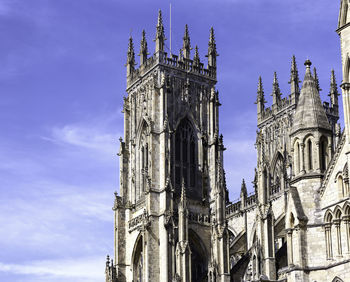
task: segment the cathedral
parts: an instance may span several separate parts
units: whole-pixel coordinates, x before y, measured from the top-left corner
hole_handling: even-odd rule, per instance
[[[330,77],[329,102],[322,103],[317,73],[310,60],[305,61],[303,70],[299,70],[294,55],[291,62],[290,93],[282,98],[276,73],[274,77],[271,107],[266,107],[262,79],[258,80],[257,99],[257,133],[256,140],[257,160],[254,182],[255,193],[248,195],[246,185],[243,180],[239,201],[230,203],[223,164],[224,144],[219,128],[219,94],[216,88],[217,79],[217,52],[214,30],[210,30],[207,58],[205,64],[200,60],[196,46],[192,58],[189,32],[186,25],[180,55],[168,54],[164,49],[165,35],[161,12],[159,12],[155,38],[155,53],[149,57],[145,32],[142,33],[139,68],[135,68],[135,53],[132,39],[130,36],[126,62],[127,86],[123,107],[124,121],[124,138],[120,138],[120,196],[115,192],[114,207],[114,258],[107,257],[105,272],[107,282],[186,282],[273,281],[340,282],[350,281],[350,193],[348,164],[350,157],[350,0],[341,0],[338,29],[342,58],[342,82],[339,91],[333,70]],[[343,98],[344,130],[339,125],[339,95]]]

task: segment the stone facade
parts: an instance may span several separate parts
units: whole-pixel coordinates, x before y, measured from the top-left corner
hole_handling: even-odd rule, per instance
[[[256,143],[257,157],[254,184],[255,192],[249,196],[243,179],[240,200],[233,203],[229,202],[223,165],[224,140],[219,133],[219,94],[216,88],[216,46],[213,28],[210,32],[206,67],[200,60],[197,45],[191,60],[191,45],[188,27],[184,29],[183,46],[178,56],[164,52],[164,29],[160,11],[156,30],[155,53],[149,58],[146,37],[143,30],[140,51],[140,66],[136,69],[133,41],[129,39],[127,58],[127,95],[124,99],[124,139],[120,139],[120,195],[115,194],[114,210],[115,222],[114,256],[106,261],[106,282],[133,281],[308,281],[350,281],[350,194],[348,164],[350,149],[350,0],[341,0],[338,31],[341,40],[343,79],[341,86],[344,108],[345,129],[342,133],[339,124],[338,86],[332,70],[329,94],[331,102],[321,102],[317,73],[308,59],[305,63],[305,75],[301,86],[295,56],[291,62],[290,94],[283,99],[276,72],[273,77],[272,107],[266,108],[262,81],[259,77],[256,103],[258,124]]]

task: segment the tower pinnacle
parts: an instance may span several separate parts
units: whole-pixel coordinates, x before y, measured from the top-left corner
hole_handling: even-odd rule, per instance
[[[195,52],[193,60],[193,63],[195,67],[199,67],[200,61],[198,49],[198,47],[196,44],[195,48]]]
[[[156,48],[155,52],[164,51],[164,41],[166,40],[164,32],[164,28],[163,23],[161,10],[159,10],[158,15],[158,21],[156,29],[156,36],[155,40],[156,44]]]
[[[190,59],[190,50],[192,49],[190,44],[190,40],[188,28],[188,26],[186,23],[185,27],[185,31],[183,39],[183,47],[182,49],[184,58],[186,59]]]
[[[316,85],[318,91],[320,92],[322,89],[320,88],[318,75],[317,72],[316,68],[315,66],[313,70],[314,74],[314,77]]]
[[[278,81],[277,74],[278,73],[274,72],[273,89],[271,96],[273,97],[273,104],[279,104],[279,103],[281,99],[281,93]]]
[[[291,99],[293,104],[296,103],[300,93],[300,89],[299,84],[300,83],[299,78],[297,66],[296,61],[296,59],[294,55],[292,56],[291,69],[291,74],[289,83],[291,86],[291,95],[290,93]]]
[[[129,41],[127,55],[127,61],[126,65],[127,69],[127,76],[129,76],[134,70],[134,66],[136,65],[135,60],[135,54],[134,49],[132,36],[130,36]]]
[[[216,57],[218,56],[216,48],[216,45],[214,31],[213,27],[211,27],[210,32],[210,36],[208,46],[208,54],[206,55],[208,58],[208,66],[211,67],[216,68]]]
[[[332,69],[331,74],[330,88],[330,92],[329,92],[328,96],[330,96],[331,104],[332,107],[337,106],[338,108],[338,97],[340,94],[338,92],[337,84],[335,75],[334,70],[335,69]]]
[[[140,65],[142,65],[146,62],[148,53],[147,40],[146,42],[145,30],[143,30],[142,33],[142,37],[140,45],[140,54],[139,52],[140,60]]]
[[[264,104],[266,103],[264,96],[264,94],[262,80],[261,76],[259,76],[258,84],[257,99],[255,103],[256,105],[257,103],[257,108],[258,120],[260,119],[261,115],[263,112],[265,108]]]

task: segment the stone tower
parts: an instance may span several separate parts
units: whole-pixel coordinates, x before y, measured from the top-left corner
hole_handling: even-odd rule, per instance
[[[126,67],[127,73],[127,95],[124,99],[124,138],[120,140],[120,195],[116,195],[113,209],[115,214],[115,249],[114,260],[107,260],[106,269],[106,282],[128,281],[229,281],[229,245],[227,225],[225,218],[225,209],[227,197],[223,166],[223,138],[219,134],[219,92],[215,89],[216,81],[216,59],[217,55],[214,30],[210,30],[207,67],[201,62],[197,46],[191,60],[191,45],[189,29],[186,24],[180,56],[165,52],[165,36],[161,12],[159,11],[155,40],[155,53],[149,58],[145,32],[143,30],[140,51],[140,66],[135,68],[136,64],[133,40],[129,39]]]
[[[341,3],[339,16],[337,33],[338,33],[340,37],[341,53],[342,58],[343,80],[341,86],[343,94],[344,119],[345,123],[345,129],[347,137],[347,143],[350,143],[350,137],[349,139],[350,133],[350,2],[347,0],[341,0]]]

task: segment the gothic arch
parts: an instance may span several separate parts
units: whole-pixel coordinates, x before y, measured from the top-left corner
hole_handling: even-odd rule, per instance
[[[175,186],[180,187],[182,180],[184,180],[186,187],[191,187],[190,192],[196,185],[196,165],[198,162],[198,140],[196,137],[196,133],[191,122],[187,118],[181,120],[177,127],[175,134],[175,142],[174,146],[175,160]]]
[[[282,155],[280,152],[276,152],[275,156],[272,163],[272,169],[271,173],[272,175],[270,191],[270,195],[272,195],[278,193],[283,188],[284,170],[284,160]]]
[[[349,202],[345,202],[344,206],[343,204],[343,208],[342,210],[344,215],[346,216],[350,216],[350,204]]]
[[[333,212],[332,214],[331,210],[327,210],[325,214],[324,221],[326,223],[331,223],[333,219]]]
[[[342,209],[338,206],[336,206],[334,210],[334,213],[333,213],[336,220],[340,220],[342,216]]]
[[[150,134],[151,127],[150,122],[143,118],[139,124],[138,129],[137,127],[136,140],[136,144],[140,144],[140,143],[142,139],[142,135],[149,136]]]
[[[186,114],[177,117],[177,121],[175,125],[175,132],[181,124],[185,121],[189,122],[197,136],[198,140],[202,139],[201,138],[200,128],[199,127],[191,112],[184,113]]]
[[[206,248],[202,240],[193,229],[189,229],[189,239],[191,254],[191,269],[192,281],[203,281],[207,278],[208,270],[208,253]]]
[[[338,277],[336,277],[331,281],[334,282],[345,282],[343,280]]]
[[[132,263],[133,281],[141,282],[144,281],[144,262],[143,237],[141,233],[140,233],[136,239],[135,242],[132,254]]]

